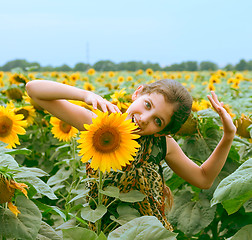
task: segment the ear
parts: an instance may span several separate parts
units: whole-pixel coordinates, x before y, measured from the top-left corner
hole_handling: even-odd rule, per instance
[[[137,99],[138,96],[141,92],[143,88],[143,85],[140,85],[135,91],[132,95],[132,99],[133,101]]]

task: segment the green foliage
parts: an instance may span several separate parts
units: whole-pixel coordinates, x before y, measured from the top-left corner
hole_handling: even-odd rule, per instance
[[[41,225],[41,214],[39,210],[35,204],[30,200],[25,197],[20,195],[16,200],[16,205],[21,213],[16,217],[10,210],[2,208],[0,210],[0,236],[7,238],[25,239],[30,240],[34,240],[37,235]]]
[[[233,173],[221,181],[214,193],[211,203],[212,206],[218,203],[222,203],[222,204],[229,214],[231,214],[235,212],[246,202],[250,199],[252,198],[252,189],[251,187],[252,177],[251,173],[252,169],[252,159],[250,159],[245,162]]]
[[[133,240],[131,239],[138,240],[142,239],[149,240],[157,239],[162,240],[172,240],[176,239],[176,234],[171,232],[164,228],[160,221],[155,217],[151,216],[144,216],[142,217],[136,218],[127,223],[120,227],[115,230],[108,235],[108,240],[115,240],[119,239],[126,240]]]

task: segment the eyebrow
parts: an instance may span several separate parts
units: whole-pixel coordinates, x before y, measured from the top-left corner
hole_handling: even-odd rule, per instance
[[[159,116],[157,117],[160,118],[164,125],[166,126],[166,123],[163,117]],[[149,100],[152,106],[155,108],[155,106],[152,101],[150,97]]]

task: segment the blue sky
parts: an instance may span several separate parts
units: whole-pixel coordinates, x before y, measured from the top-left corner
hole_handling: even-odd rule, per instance
[[[221,66],[238,63],[240,59],[252,60],[252,0],[246,0],[157,0],[153,1],[141,0],[91,0],[74,0],[70,1],[60,0],[33,0],[13,1],[1,1],[0,28],[0,66],[13,59],[25,59],[30,62],[37,61],[43,66],[47,65],[58,66],[66,64],[72,67],[77,63],[81,62],[93,64],[100,60],[110,60],[116,63],[124,61],[139,61],[157,63],[164,66],[185,61],[212,61]]]

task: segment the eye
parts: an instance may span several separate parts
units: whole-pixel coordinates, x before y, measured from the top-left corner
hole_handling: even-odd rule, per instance
[[[147,109],[150,109],[151,108],[151,104],[147,101],[145,101],[145,105]]]
[[[155,118],[155,122],[160,128],[162,124],[162,122],[159,118]]]

